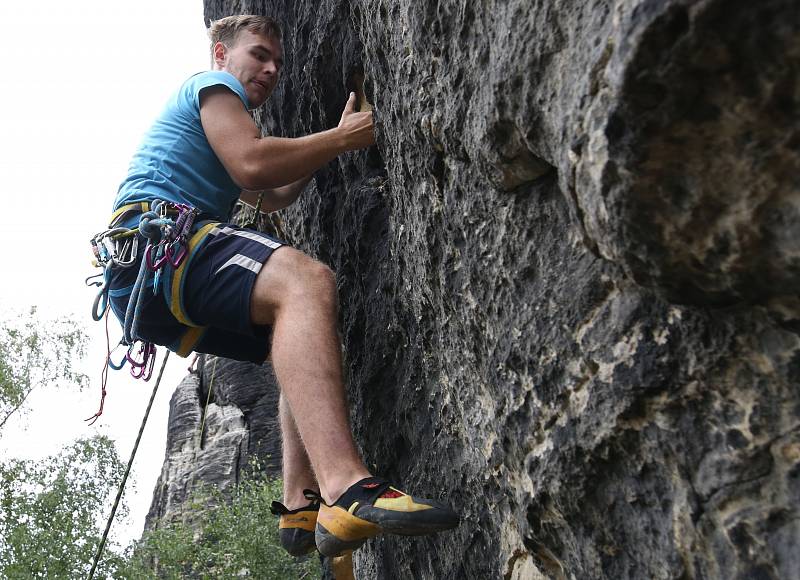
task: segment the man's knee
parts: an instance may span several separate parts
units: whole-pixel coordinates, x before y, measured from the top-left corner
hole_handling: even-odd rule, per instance
[[[291,298],[300,299],[312,299],[328,303],[336,301],[336,280],[334,272],[326,265],[303,254],[304,259],[299,261],[297,265],[296,275],[289,280],[289,293]]]
[[[269,258],[256,279],[251,310],[254,323],[269,323],[277,311],[289,305],[304,304],[332,308],[336,308],[336,285],[335,274],[328,266],[292,248],[285,247],[279,249]]]

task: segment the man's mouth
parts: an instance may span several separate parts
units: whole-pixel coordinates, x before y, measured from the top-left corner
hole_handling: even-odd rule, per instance
[[[268,87],[266,83],[262,81],[254,80],[253,82],[258,85],[264,89],[264,91],[268,91]]]

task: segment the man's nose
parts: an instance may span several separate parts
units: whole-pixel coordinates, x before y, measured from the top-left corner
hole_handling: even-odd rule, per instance
[[[265,63],[265,72],[273,75],[277,74],[278,70],[277,65],[271,60]]]

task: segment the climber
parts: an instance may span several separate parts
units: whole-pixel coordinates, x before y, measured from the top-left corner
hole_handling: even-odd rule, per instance
[[[408,495],[384,479],[372,475],[359,457],[349,425],[337,328],[337,297],[335,276],[327,266],[265,234],[226,223],[237,199],[252,205],[262,190],[264,211],[273,211],[290,206],[301,194],[315,171],[344,152],[374,145],[372,112],[355,112],[355,95],[351,93],[336,128],[297,138],[263,137],[248,111],[260,107],[275,89],[282,67],[281,32],[273,19],[257,16],[232,16],[213,22],[210,27],[212,70],[189,77],[172,97],[139,146],[116,196],[112,226],[133,227],[154,202],[160,210],[196,208],[198,215],[186,247],[186,258],[176,268],[167,262],[161,284],[146,282],[134,338],[163,345],[185,356],[190,350],[258,363],[270,358],[281,389],[279,412],[283,443],[284,501],[273,506],[280,519],[282,544],[293,555],[317,549],[329,556],[357,548],[369,538],[382,533],[422,535],[456,527],[459,517],[445,505]],[[113,269],[109,284],[110,307],[123,320],[138,267]]]

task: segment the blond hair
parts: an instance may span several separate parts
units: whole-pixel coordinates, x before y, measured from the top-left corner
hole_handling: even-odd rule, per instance
[[[269,16],[247,15],[234,15],[212,21],[208,29],[208,33],[211,43],[212,56],[215,43],[220,42],[227,47],[234,46],[242,31],[248,31],[281,41],[281,31],[277,22]]]

